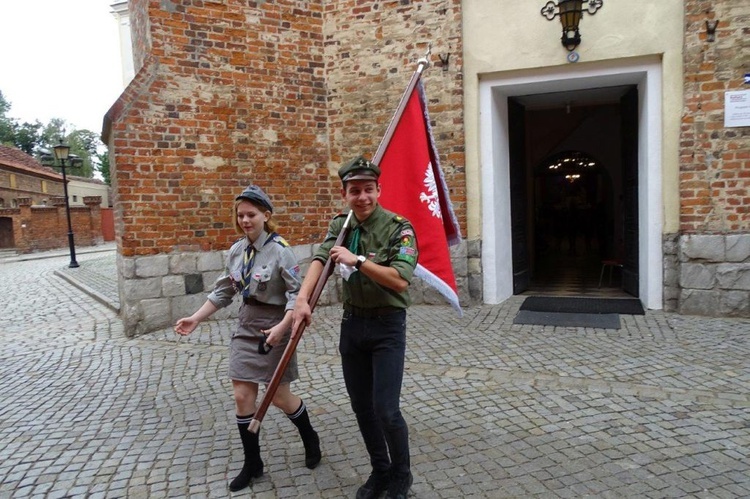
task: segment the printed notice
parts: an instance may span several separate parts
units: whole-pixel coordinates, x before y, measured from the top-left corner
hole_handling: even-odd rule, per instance
[[[743,91],[731,91],[725,93],[725,114],[724,127],[750,127],[750,90]]]

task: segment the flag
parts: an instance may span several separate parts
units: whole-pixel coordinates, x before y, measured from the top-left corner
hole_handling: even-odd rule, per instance
[[[450,201],[448,190],[439,162],[439,158],[432,136],[424,91],[420,80],[411,91],[403,111],[396,124],[391,138],[380,161],[382,193],[379,202],[387,209],[405,217],[412,223],[417,236],[419,259],[415,275],[440,292],[461,316],[462,312],[459,302],[456,283],[450,259],[449,245],[458,244],[461,240],[460,229]]]

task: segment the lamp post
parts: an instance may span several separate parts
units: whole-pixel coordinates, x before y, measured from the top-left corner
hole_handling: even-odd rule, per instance
[[[76,260],[74,240],[74,236],[72,228],[68,194],[66,172],[66,167],[65,162],[69,156],[70,147],[64,144],[61,138],[60,143],[54,147],[54,154],[56,159],[60,161],[63,179],[65,202],[68,230],[68,238],[70,253],[70,268],[76,268],[80,266]]]

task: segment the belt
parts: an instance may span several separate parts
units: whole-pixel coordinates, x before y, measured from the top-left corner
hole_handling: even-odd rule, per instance
[[[259,301],[253,297],[244,297],[243,295],[243,303],[246,305],[256,306],[273,307],[285,307],[285,305],[278,305],[261,302]]]
[[[378,307],[372,308],[365,308],[357,307],[344,303],[344,310],[354,316],[364,318],[369,318],[393,314],[405,310],[405,309],[393,306]]]

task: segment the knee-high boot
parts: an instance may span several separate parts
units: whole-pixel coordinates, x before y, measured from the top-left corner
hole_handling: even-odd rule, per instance
[[[305,464],[307,468],[314,469],[319,463],[321,459],[321,454],[319,438],[317,434],[314,430],[311,425],[306,407],[302,400],[299,407],[293,414],[286,414],[298,429],[302,439],[305,449]]]
[[[263,476],[263,463],[260,456],[259,439],[259,433],[253,433],[249,431],[249,424],[253,416],[237,416],[237,423],[243,447],[244,455],[244,464],[242,469],[238,476],[230,483],[229,487],[231,491],[238,491],[245,488],[251,484],[253,479]]]

